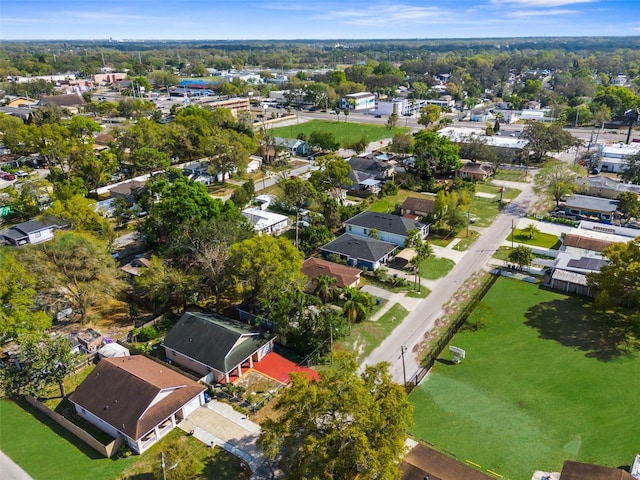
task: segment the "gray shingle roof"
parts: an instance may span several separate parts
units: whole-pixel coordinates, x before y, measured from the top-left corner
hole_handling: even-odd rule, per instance
[[[391,243],[371,238],[368,238],[345,233],[335,240],[323,246],[321,250],[328,253],[334,253],[368,261],[376,262],[395,250],[397,246]]]
[[[263,333],[241,322],[214,314],[186,312],[165,337],[163,344],[166,347],[189,357],[220,372],[227,373],[231,371],[275,337],[275,335]]]
[[[603,212],[610,213],[618,210],[618,201],[605,198],[595,197],[583,195],[575,195],[568,198],[564,205],[568,208],[573,208],[598,212]]]
[[[365,211],[353,217],[345,222],[346,225],[354,225],[371,229],[376,229],[380,232],[385,232],[399,235],[406,236],[408,231],[415,229],[420,229],[426,225],[421,222],[397,215],[380,213]]]

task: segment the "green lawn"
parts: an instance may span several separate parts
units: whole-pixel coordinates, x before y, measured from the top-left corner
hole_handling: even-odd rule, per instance
[[[10,401],[2,400],[0,404],[0,448],[29,474],[35,480],[64,479],[112,480],[119,476],[124,470],[134,462],[134,458],[112,460],[103,457],[72,434],[26,404],[22,406]]]
[[[454,453],[460,461],[470,460],[499,473],[506,479],[529,479],[535,469],[560,471],[564,460],[570,459],[610,466],[628,465],[637,452],[637,418],[640,405],[637,386],[640,373],[640,356],[639,352],[625,353],[622,331],[605,328],[608,321],[583,299],[545,290],[525,282],[500,278],[471,317],[486,325],[476,331],[462,330],[451,343],[466,350],[467,357],[460,366],[450,364],[451,356],[446,349],[429,376],[409,397],[415,406],[414,437],[431,442],[439,449]]]
[[[408,312],[402,305],[396,303],[376,321],[366,321],[353,325],[349,336],[339,342],[336,342],[336,348],[345,350],[354,353],[359,361],[369,355],[393,330],[397,326],[403,321]]]
[[[402,204],[406,198],[410,197],[434,199],[434,195],[428,195],[408,190],[400,189],[396,195],[384,197],[376,200],[366,210],[379,213],[392,213],[396,210],[396,206]]]
[[[447,275],[456,264],[450,259],[432,256],[429,256],[420,263],[419,272],[422,278],[433,280],[441,278]]]
[[[494,198],[487,198],[475,195],[472,196],[472,200],[469,209],[469,214],[477,218],[475,225],[479,227],[489,227],[499,212],[500,187],[486,183],[476,183],[476,193],[494,194]],[[503,202],[516,198],[519,194],[521,190],[505,188],[502,194]]]
[[[514,229],[513,233],[508,235],[507,240],[511,242],[513,234],[513,240],[518,243],[542,247],[542,248],[557,249],[561,246],[561,242],[557,236],[541,232],[535,232],[531,238],[527,230]]]
[[[402,127],[395,127],[390,130],[383,126],[375,124],[359,123],[351,121],[345,122],[343,117],[339,120],[314,120],[294,125],[270,129],[269,131],[274,137],[295,138],[301,133],[305,134],[308,138],[312,131],[317,131],[330,132],[341,145],[344,146],[357,141],[364,137],[370,142],[377,141],[386,138],[392,138],[396,133],[407,132],[409,129]]]

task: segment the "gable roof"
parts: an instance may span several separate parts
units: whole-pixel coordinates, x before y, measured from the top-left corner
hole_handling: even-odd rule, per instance
[[[361,270],[351,267],[339,264],[318,258],[307,258],[302,265],[301,272],[311,281],[316,277],[325,275],[336,278],[336,286],[340,288],[353,284],[360,278]]]
[[[356,170],[376,174],[382,173],[391,167],[380,161],[363,157],[351,157],[348,161],[351,166],[352,170]]]
[[[81,95],[73,93],[75,94],[68,94],[48,96],[43,96],[37,104],[43,106],[50,105],[56,105],[64,107],[69,107],[82,106],[86,104],[84,99]]]
[[[145,186],[145,182],[137,180],[129,180],[118,184],[109,190],[110,192],[125,196],[131,195],[137,190],[141,189]]]
[[[95,368],[70,396],[72,402],[85,409],[131,438],[137,440],[153,429],[157,425],[205,390],[205,386],[199,384],[183,375],[172,370],[166,366],[140,355],[102,359]]]
[[[453,459],[437,451],[422,444],[418,444],[406,455],[400,466],[402,473],[402,480],[423,480],[428,477],[431,480],[488,480],[494,478],[486,474]]]
[[[634,477],[624,470],[583,463],[572,461],[565,461],[559,480],[635,480]]]
[[[275,335],[261,332],[244,323],[215,314],[210,314],[191,312],[186,312],[169,332],[163,342],[164,346],[195,360],[200,363],[223,373],[228,373],[273,339]]]
[[[54,228],[59,228],[63,227],[53,220],[44,218],[40,220],[30,220],[10,227],[0,233],[1,236],[12,240],[16,242],[27,240],[29,235]]]
[[[408,210],[420,212],[427,212],[432,213],[434,210],[434,204],[435,196],[434,199],[414,197],[407,197],[401,206],[401,210]]]
[[[321,247],[321,250],[330,253],[334,253],[373,262],[377,262],[385,256],[397,249],[397,246],[391,243],[375,239],[345,233],[333,241]]]
[[[376,229],[381,232],[385,232],[403,236],[406,236],[409,231],[413,229],[422,229],[426,224],[418,221],[397,215],[372,212],[368,211],[364,211],[349,219],[344,223],[347,225],[353,225],[371,229]]]
[[[566,247],[571,247],[594,251],[601,252],[613,243],[609,241],[597,238],[589,237],[570,233],[565,236],[563,244]]]

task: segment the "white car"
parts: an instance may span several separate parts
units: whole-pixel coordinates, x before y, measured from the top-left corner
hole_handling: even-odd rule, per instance
[[[29,176],[28,175],[28,173],[22,170],[18,170],[20,171],[15,172],[16,177],[20,178]]]

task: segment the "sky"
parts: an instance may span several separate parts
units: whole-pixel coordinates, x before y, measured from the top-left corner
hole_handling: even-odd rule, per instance
[[[121,40],[164,39],[188,40],[313,39],[349,39],[458,38],[640,35],[640,0],[332,0],[39,0],[0,0],[0,40],[56,39],[108,39]]]

